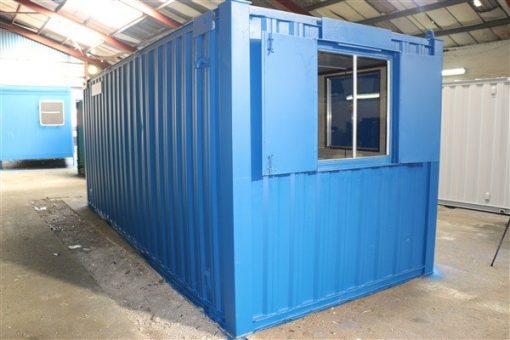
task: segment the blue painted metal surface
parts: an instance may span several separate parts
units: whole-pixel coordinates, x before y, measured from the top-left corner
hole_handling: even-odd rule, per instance
[[[440,135],[436,134],[430,134],[440,123],[440,115],[431,115],[430,112],[440,112],[442,103],[438,100],[430,100],[430,98],[440,98],[441,94],[436,85],[442,81],[440,72],[430,72],[430,70],[437,70],[442,61],[441,55],[431,56],[408,53],[402,53],[400,57],[400,68],[412,70],[414,72],[400,72],[400,110],[409,114],[401,115],[399,133],[400,161],[405,163],[414,162],[432,161],[439,162]]]
[[[436,144],[422,141],[423,135],[434,140],[439,137],[441,42],[395,34],[385,30],[254,7],[244,2],[226,1],[216,10],[179,29],[104,72],[90,82],[85,94],[86,171],[89,204],[131,242],[180,291],[200,306],[231,335],[239,336],[395,285],[418,276],[432,273],[434,248],[438,171]],[[286,83],[279,69],[288,70],[288,65],[316,65],[317,50],[350,52],[389,60],[391,67],[391,147],[389,156],[350,160],[318,161],[317,156],[317,99],[304,90],[318,76],[312,67],[299,69]],[[275,37],[285,46],[284,58],[277,57],[267,64],[268,53]],[[409,65],[424,67],[419,85],[403,74],[416,71]],[[266,154],[270,148],[274,167],[269,172]],[[428,108],[415,108],[409,104],[415,99]],[[281,97],[267,93],[268,88],[281,93]],[[420,120],[423,131],[418,131],[414,119]],[[413,144],[420,149],[410,157]],[[410,61],[404,55],[420,56]],[[420,83],[433,88],[429,93]],[[316,81],[309,91],[316,93]],[[301,56],[305,61],[291,60]]]
[[[0,91],[0,161],[11,160],[54,159],[73,156],[72,125],[71,118],[71,90],[67,88],[41,87],[27,87],[1,86]],[[39,108],[40,100],[55,100],[64,102],[64,125],[58,126],[44,126],[40,125]]]
[[[262,95],[260,99],[262,103],[262,143],[263,153],[262,158],[264,175],[285,174],[295,172],[312,171],[316,169],[317,163],[317,139],[315,135],[317,128],[318,93],[317,88],[317,41],[313,39],[306,39],[282,34],[268,33],[263,36],[261,44],[262,87]],[[288,84],[293,84],[293,91],[288,91]],[[293,149],[298,149],[302,152],[288,152]]]

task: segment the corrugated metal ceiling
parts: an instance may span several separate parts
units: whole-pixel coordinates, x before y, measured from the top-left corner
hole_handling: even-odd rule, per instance
[[[452,0],[395,0],[391,1],[369,0],[254,0],[253,5],[274,8],[285,8],[290,3],[299,6],[303,11],[319,17],[326,17],[370,24],[411,35],[423,35],[429,29],[436,31],[437,35],[444,39],[446,48],[506,39],[510,39],[510,9],[507,0]],[[83,25],[86,30],[90,29],[112,37],[135,48],[145,45],[149,41],[172,28],[157,18],[152,17],[131,4],[141,0],[30,0],[35,3]],[[83,42],[91,39],[82,39],[62,31],[58,32],[50,22],[55,19],[39,13],[12,0],[0,0],[0,20],[7,23],[20,26],[52,39],[59,43],[81,50],[92,56],[105,59],[112,64],[128,55],[129,51],[123,50],[101,39],[88,45]],[[144,5],[166,18],[173,19],[176,24],[183,24],[204,12],[215,8],[222,0],[143,0]],[[109,16],[109,11],[116,14]]]

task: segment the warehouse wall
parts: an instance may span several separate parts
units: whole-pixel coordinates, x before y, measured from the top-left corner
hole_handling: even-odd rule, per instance
[[[501,77],[510,77],[510,40],[501,41],[449,49],[444,55],[444,69],[456,68],[461,67],[466,68],[466,74],[459,76],[444,77],[444,81],[465,80],[481,79]]]
[[[69,87],[73,88],[73,95],[74,99],[82,99],[83,96],[82,91],[85,81],[84,76],[84,63],[80,60],[13,33],[0,29],[0,85],[33,86],[50,86]]]

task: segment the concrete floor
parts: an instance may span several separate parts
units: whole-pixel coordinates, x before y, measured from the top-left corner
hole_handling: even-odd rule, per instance
[[[0,270],[0,338],[182,338],[224,337],[224,333],[197,308],[184,299],[170,287],[114,232],[86,207],[84,178],[76,177],[71,169],[51,169],[47,170],[6,170],[0,172],[1,207]],[[505,241],[494,268],[489,265],[508,217],[457,209],[439,208],[436,259],[437,274],[432,277],[417,279],[377,294],[311,315],[299,320],[254,334],[250,338],[488,338],[508,339],[510,319],[510,235]],[[82,245],[77,250],[68,248],[77,244]]]

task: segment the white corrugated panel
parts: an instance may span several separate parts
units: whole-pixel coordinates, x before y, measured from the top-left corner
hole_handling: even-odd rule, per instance
[[[450,205],[510,214],[510,78],[499,78],[501,79],[445,83],[443,87],[442,130],[439,198],[441,203]]]

